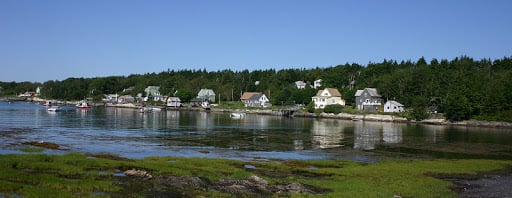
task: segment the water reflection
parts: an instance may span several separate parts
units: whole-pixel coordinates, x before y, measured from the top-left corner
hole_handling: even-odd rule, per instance
[[[344,130],[342,122],[339,120],[326,119],[322,120],[315,120],[313,123],[313,127],[311,128],[313,148],[318,149],[322,149],[339,147],[343,146],[342,140],[344,139],[343,129]]]
[[[402,141],[402,125],[395,123],[382,123],[382,125],[383,141],[386,143],[401,143]]]
[[[380,141],[380,136],[383,126],[382,128],[382,123],[374,122],[366,122],[356,121],[358,122],[353,122],[355,123],[354,130],[354,149],[372,150],[376,148],[375,147]]]
[[[61,112],[51,114],[39,105],[22,103],[18,104],[0,104],[0,143],[2,149],[19,147],[23,141],[51,141],[73,151],[86,152],[109,152],[127,155],[135,153],[142,155],[197,155],[195,149],[208,150],[211,157],[213,152],[240,154],[246,152],[281,152],[291,156],[298,153],[311,153],[316,156],[328,153],[334,158],[345,158],[348,152],[357,153],[371,153],[362,151],[381,149],[390,152],[415,150],[424,153],[444,151],[475,154],[488,153],[512,157],[512,129],[497,129],[410,124],[382,122],[373,122],[330,119],[290,118],[249,114],[242,119],[231,119],[228,113],[215,112],[171,111],[140,113],[134,109],[112,108],[95,108],[84,110],[76,110],[72,107]],[[200,153],[200,158],[208,154]]]

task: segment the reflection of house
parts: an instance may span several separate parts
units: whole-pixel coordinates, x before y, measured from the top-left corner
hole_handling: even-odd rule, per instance
[[[343,146],[342,140],[344,139],[343,129],[343,125],[341,124],[339,120],[316,120],[313,122],[312,133],[313,137],[312,138],[312,144],[313,148],[318,148],[322,149],[329,148],[333,148]]]
[[[244,101],[245,107],[267,107],[272,105],[268,103],[269,101],[265,94],[260,93],[256,93],[252,92],[254,93],[250,95],[250,97],[245,100]]]
[[[403,105],[396,101],[392,100],[388,100],[384,105],[384,112],[403,112],[404,110],[404,105]]]
[[[326,88],[323,90],[318,91],[316,96],[312,97],[312,101],[313,101],[315,105],[315,109],[322,109],[326,106],[329,105],[338,104],[343,106],[345,105],[345,101],[341,98],[341,94],[337,89],[331,88]]]
[[[387,143],[401,143],[402,141],[402,130],[401,125],[394,123],[390,123],[388,122],[384,123],[383,121],[382,126],[383,126],[382,131],[382,140]]]
[[[169,97],[167,100],[167,107],[181,107],[181,100],[177,97]]]
[[[375,149],[376,145],[380,142],[380,133],[381,127],[380,123],[366,122],[357,122],[354,128],[354,148],[356,149],[371,150]]]
[[[382,96],[378,94],[377,89],[373,88],[366,88],[363,90],[357,90],[355,94],[356,100],[356,108],[359,110],[364,110],[373,112],[377,111],[380,106],[381,106]]]
[[[208,101],[212,103],[215,103],[215,94],[213,90],[211,89],[201,89],[198,94],[197,97],[197,98],[202,99],[205,101]]]

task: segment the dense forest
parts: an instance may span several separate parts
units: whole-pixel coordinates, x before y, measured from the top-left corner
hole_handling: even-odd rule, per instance
[[[426,117],[428,112],[442,112],[449,120],[463,120],[472,118],[490,120],[512,121],[512,93],[508,88],[512,83],[512,57],[505,57],[501,59],[493,60],[488,59],[476,60],[466,56],[462,56],[449,60],[441,60],[433,59],[428,62],[422,57],[415,61],[408,61],[384,60],[380,63],[370,63],[365,66],[357,64],[347,64],[324,68],[300,69],[285,69],[277,71],[275,69],[234,71],[230,70],[215,71],[197,70],[174,70],[170,69],[159,73],[135,74],[127,76],[116,76],[96,78],[69,78],[62,81],[51,80],[43,83],[21,82],[0,82],[0,96],[11,96],[28,91],[34,91],[37,86],[41,87],[41,97],[46,98],[69,100],[77,100],[89,97],[99,100],[106,94],[114,93],[135,95],[143,92],[147,86],[160,86],[160,92],[164,95],[176,95],[186,101],[194,97],[201,88],[213,89],[216,93],[219,101],[237,101],[243,92],[248,91],[264,92],[270,99],[272,104],[279,105],[294,103],[308,105],[311,101],[311,97],[316,94],[317,90],[311,88],[297,89],[294,82],[302,80],[310,84],[317,79],[322,79],[323,87],[337,88],[342,94],[348,105],[353,105],[355,90],[367,87],[377,88],[384,100],[391,99],[398,101],[406,106],[418,119]],[[134,87],[134,89],[122,93],[125,88]]]

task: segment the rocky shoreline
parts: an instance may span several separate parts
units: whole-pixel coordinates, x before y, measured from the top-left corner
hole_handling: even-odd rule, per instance
[[[341,113],[337,114],[331,113],[320,113],[320,114],[304,112],[296,112],[292,115],[295,117],[316,118],[331,119],[335,119],[359,121],[391,122],[400,123],[426,124],[431,125],[445,125],[450,126],[473,127],[500,128],[512,128],[512,123],[506,122],[491,121],[469,120],[454,122],[444,119],[428,119],[420,121],[409,120],[406,118],[394,115],[372,114],[357,114]],[[225,112],[229,113],[234,112],[244,112],[248,114],[271,115],[282,116],[279,110],[256,109],[250,110],[232,109],[211,108],[211,111],[218,112]],[[166,108],[170,110],[179,110],[198,111],[202,108],[190,107],[183,107],[181,108]],[[140,108],[140,106],[132,105],[105,105],[106,107],[129,108]]]
[[[431,125],[442,125],[451,126],[472,127],[499,128],[512,128],[512,123],[506,122],[474,120],[467,120],[454,122],[444,119],[427,119],[419,121],[409,120],[403,117],[393,115],[373,114],[357,114],[341,113],[337,114],[331,113],[320,113],[320,114],[304,112],[296,112],[292,115],[295,117],[316,118],[335,119],[359,121],[393,122],[400,123],[426,124]],[[213,107],[210,111],[219,112],[244,112],[249,114],[270,115],[282,116],[282,112],[278,110],[258,109],[249,110],[235,109],[224,109]],[[130,108],[137,109],[142,107],[140,105],[128,104],[116,104],[94,103],[93,106],[102,106],[114,108]],[[198,111],[203,110],[199,107],[192,107],[170,108],[163,106],[159,106],[160,108],[169,110],[190,111]],[[63,101],[55,101],[55,103],[65,105],[74,104],[73,102]],[[28,102],[38,102],[45,101],[41,99],[37,100],[33,99]]]

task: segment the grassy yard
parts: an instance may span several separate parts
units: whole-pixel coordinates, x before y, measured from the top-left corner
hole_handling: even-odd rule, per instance
[[[210,197],[237,197],[241,195],[226,188],[213,187],[229,179],[238,182],[255,175],[272,185],[290,186],[290,184],[298,184],[320,190],[313,192],[273,192],[264,196],[310,197],[314,196],[333,197],[392,197],[396,195],[404,197],[457,197],[455,193],[450,190],[451,182],[437,179],[431,175],[459,175],[463,174],[474,175],[478,172],[501,169],[512,165],[512,161],[488,160],[396,160],[386,161],[376,164],[364,164],[348,161],[319,160],[309,161],[246,162],[233,160],[217,159],[162,157],[150,157],[139,160],[128,159],[106,154],[87,155],[73,153],[64,155],[26,154],[16,155],[0,155],[0,197],[134,197],[174,195],[185,197],[205,196]],[[121,172],[132,169],[148,171],[151,177],[124,176]],[[246,196],[261,196],[253,189],[254,194]],[[201,185],[194,186],[194,181]],[[183,180],[182,184],[176,183]]]

